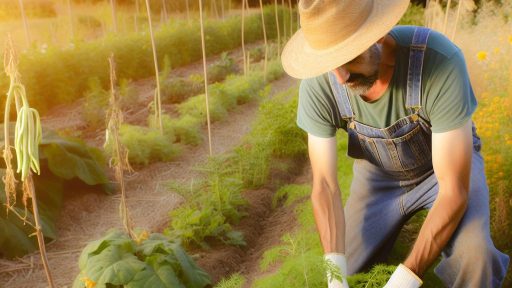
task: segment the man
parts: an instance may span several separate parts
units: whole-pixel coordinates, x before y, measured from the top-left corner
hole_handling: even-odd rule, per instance
[[[510,259],[494,247],[489,230],[489,200],[478,136],[471,120],[476,105],[462,51],[441,34],[423,27],[401,26],[393,28],[408,7],[407,0],[301,0],[298,6],[302,28],[288,41],[282,55],[283,67],[289,75],[301,79],[297,124],[308,133],[309,153],[313,174],[312,202],[316,224],[326,259],[335,263],[339,268],[343,277],[370,268],[375,263],[384,261],[404,223],[420,209],[430,210],[409,255],[391,276],[386,287],[421,287],[422,275],[440,254],[443,258],[435,271],[447,287],[500,287]],[[340,128],[347,131],[349,140],[348,155],[355,158],[353,179],[349,198],[343,211],[336,171],[337,163],[335,132]],[[348,287],[344,278],[341,282],[328,275],[330,287]]]

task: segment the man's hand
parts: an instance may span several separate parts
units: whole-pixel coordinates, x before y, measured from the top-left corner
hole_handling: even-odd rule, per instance
[[[329,253],[324,255],[324,260],[328,262],[328,266],[337,271],[331,271],[330,268],[327,272],[328,288],[349,288],[346,278],[347,272],[347,265],[345,255],[340,253]],[[341,276],[341,282],[339,279]]]
[[[423,282],[418,276],[405,266],[401,263],[396,269],[388,281],[384,288],[417,288],[421,286]]]

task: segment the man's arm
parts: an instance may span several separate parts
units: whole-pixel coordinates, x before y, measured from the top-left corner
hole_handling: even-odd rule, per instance
[[[345,221],[337,176],[337,161],[336,138],[321,138],[308,134],[308,147],[313,175],[313,185],[311,197],[314,215],[317,228],[323,248],[325,253],[344,253],[345,249]]]
[[[453,234],[464,214],[467,206],[469,189],[472,153],[472,123],[470,119],[466,124],[457,129],[442,133],[432,133],[432,158],[434,171],[438,181],[439,189],[438,195],[422,226],[417,239],[410,254],[403,264],[420,277],[439,255]]]

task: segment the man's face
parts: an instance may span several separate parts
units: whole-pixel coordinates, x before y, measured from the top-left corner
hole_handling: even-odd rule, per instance
[[[363,95],[371,88],[378,78],[379,66],[381,59],[381,44],[375,44],[351,61],[337,68],[333,71],[336,75],[337,79],[340,84],[345,84],[358,95]]]

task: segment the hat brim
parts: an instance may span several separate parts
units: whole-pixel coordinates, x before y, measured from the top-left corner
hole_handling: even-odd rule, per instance
[[[373,8],[365,23],[360,27],[358,31],[344,41],[324,50],[317,50],[311,47],[307,42],[301,28],[296,32],[287,43],[282,52],[281,59],[284,70],[291,76],[295,78],[302,79],[314,77],[332,70],[352,60],[369,48],[392,29],[404,14],[409,4],[409,0],[387,0],[383,1],[374,1]]]

